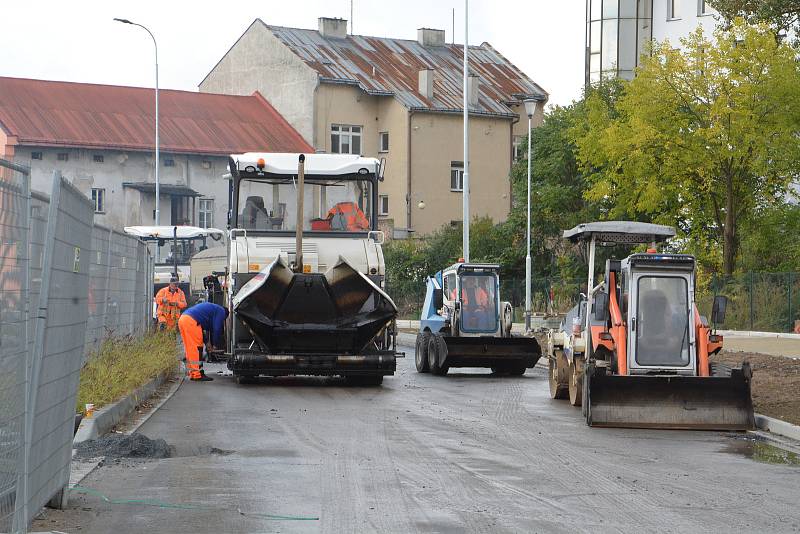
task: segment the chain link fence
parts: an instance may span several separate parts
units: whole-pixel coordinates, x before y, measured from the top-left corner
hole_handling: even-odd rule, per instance
[[[94,207],[87,197],[54,172],[51,197],[29,192],[28,169],[0,159],[0,532],[23,532],[39,509],[49,502],[57,506],[65,505],[75,422],[75,405],[80,372],[87,353],[107,336],[139,333],[148,328],[151,313],[153,262],[144,244],[135,238],[93,224]]]

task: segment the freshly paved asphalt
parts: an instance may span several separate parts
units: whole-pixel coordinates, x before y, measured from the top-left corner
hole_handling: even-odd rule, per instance
[[[349,533],[354,532],[716,532],[739,531],[790,532],[800,530],[800,466],[766,464],[748,457],[753,445],[742,434],[587,428],[577,409],[549,398],[543,362],[521,378],[495,377],[482,370],[456,370],[444,378],[414,372],[413,347],[404,347],[408,355],[381,388],[346,388],[338,381],[301,378],[267,379],[256,385],[237,386],[232,377],[217,376],[212,383],[186,383],[139,431],[152,438],[163,438],[176,447],[177,458],[105,464],[81,483],[113,500],[144,499],[178,508],[107,503],[96,495],[72,495],[68,512],[50,512],[54,529],[85,532],[303,532]],[[315,520],[274,519],[262,514],[320,518]]]

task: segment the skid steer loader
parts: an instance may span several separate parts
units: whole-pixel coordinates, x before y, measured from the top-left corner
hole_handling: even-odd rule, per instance
[[[239,383],[258,376],[307,375],[340,376],[360,385],[379,385],[385,376],[394,374],[396,366],[396,305],[383,289],[385,272],[382,249],[383,233],[377,230],[378,183],[382,180],[382,161],[352,155],[249,153],[230,157],[230,232],[227,274],[223,297],[230,311],[227,333],[230,350],[228,366]]]
[[[751,393],[751,369],[746,361],[741,368],[724,368],[709,362],[709,356],[722,348],[723,337],[715,333],[698,311],[695,301],[695,259],[692,255],[656,253],[655,244],[676,235],[671,227],[635,222],[610,221],[582,224],[563,233],[565,238],[588,245],[589,269],[587,292],[567,316],[560,329],[548,332],[547,339],[551,398],[568,398],[572,405],[581,406],[588,425],[641,428],[744,430],[754,428],[754,417]],[[607,259],[603,281],[594,286],[596,245],[652,243],[648,252],[633,254],[622,260]],[[726,298],[718,295],[713,302],[712,324],[724,321]]]
[[[475,264],[459,262],[427,279],[426,295],[421,316],[420,329],[416,341],[416,370],[421,373],[429,372],[436,375],[446,375],[451,367],[490,367],[495,374],[523,375],[528,368],[533,368],[541,356],[541,351],[538,341],[532,337],[512,336],[512,309],[508,302],[500,302],[499,281],[499,264]]]

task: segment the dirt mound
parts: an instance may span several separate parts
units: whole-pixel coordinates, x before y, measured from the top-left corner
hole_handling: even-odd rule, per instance
[[[753,371],[752,392],[755,411],[762,414],[787,421],[796,425],[800,424],[800,397],[797,393],[800,389],[800,359],[780,356],[774,356],[749,352],[728,352],[724,351],[710,358],[712,362],[719,362],[733,366],[739,366],[745,360],[750,362]]]
[[[139,458],[143,459],[154,458],[167,458],[172,456],[172,447],[163,439],[150,440],[147,436],[140,434],[127,435],[123,434],[111,434],[99,438],[79,443],[76,447],[76,456],[80,458],[95,458],[104,456],[108,458]]]

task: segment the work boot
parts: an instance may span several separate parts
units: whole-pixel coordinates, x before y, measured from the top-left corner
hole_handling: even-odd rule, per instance
[[[200,377],[196,377],[190,378],[190,380],[195,381],[211,381],[215,380],[211,377],[204,375],[206,374],[201,374],[201,376]]]

